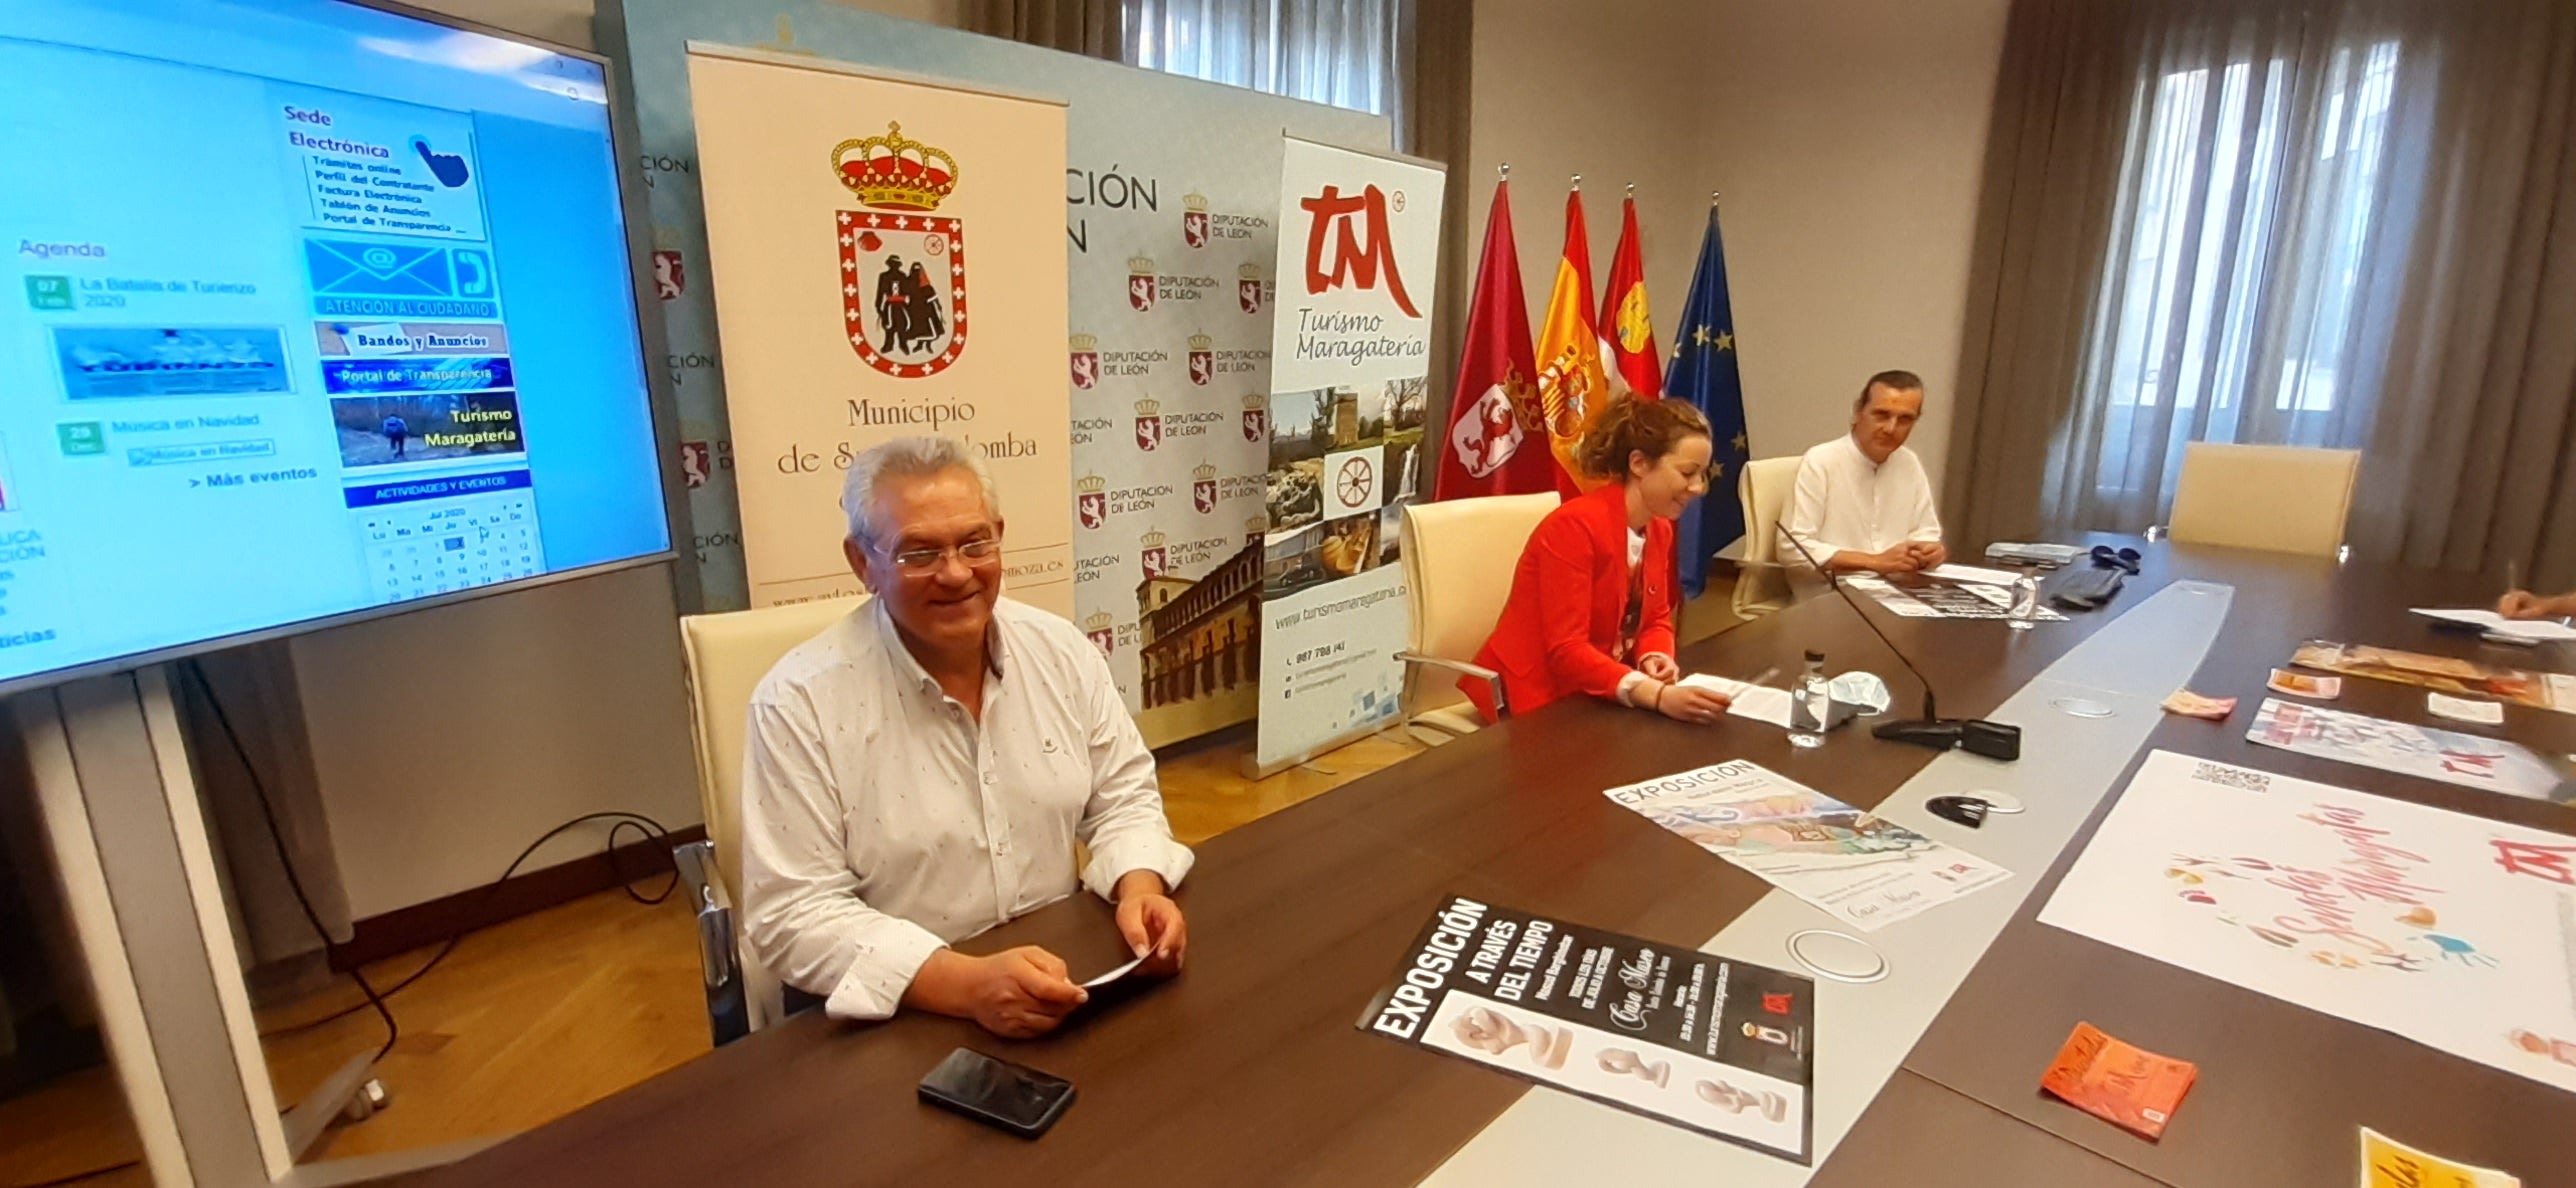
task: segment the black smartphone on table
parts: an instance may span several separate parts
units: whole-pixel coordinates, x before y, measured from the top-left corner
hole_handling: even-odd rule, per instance
[[[920,1099],[1025,1138],[1034,1139],[1046,1132],[1063,1114],[1076,1095],[1068,1080],[964,1048],[957,1048],[918,1084]]]

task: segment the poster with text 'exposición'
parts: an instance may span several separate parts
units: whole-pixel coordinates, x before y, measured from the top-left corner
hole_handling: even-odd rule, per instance
[[[1815,983],[1800,975],[1451,896],[1420,933],[1394,979],[1376,995],[1357,1023],[1364,1031],[1440,1052],[1798,1162],[1811,1160]]]

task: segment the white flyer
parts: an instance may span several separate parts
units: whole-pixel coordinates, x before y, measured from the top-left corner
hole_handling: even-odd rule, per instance
[[[2372,1027],[2565,1090],[2576,1091],[2576,838],[2163,751],[2152,752],[2038,917],[2041,922],[2301,1006]]]
[[[1855,927],[1871,931],[2011,877],[2006,869],[1850,806],[1748,761],[1735,760],[1604,792],[1611,800]]]

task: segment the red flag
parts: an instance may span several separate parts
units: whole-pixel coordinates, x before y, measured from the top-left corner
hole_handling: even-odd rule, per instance
[[[1497,183],[1473,295],[1447,437],[1434,483],[1433,500],[1546,491],[1553,488],[1555,469],[1537,399],[1531,335],[1515,248],[1505,183]]]
[[[1603,366],[1603,345],[1593,323],[1588,245],[1579,190],[1569,192],[1565,244],[1542,325],[1536,352],[1540,401],[1553,451],[1561,466],[1557,478],[1559,490],[1570,497],[1598,484],[1598,480],[1586,482],[1575,459],[1576,449],[1598,415],[1609,392]]]
[[[1660,398],[1662,387],[1660,362],[1651,322],[1642,267],[1640,235],[1633,198],[1624,203],[1623,225],[1597,326],[1605,342],[1609,369],[1627,390],[1642,398]]]

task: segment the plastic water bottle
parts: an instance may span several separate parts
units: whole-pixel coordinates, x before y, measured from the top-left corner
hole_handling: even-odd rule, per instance
[[[1830,719],[1831,696],[1829,684],[1824,674],[1824,654],[1809,650],[1805,655],[1804,671],[1795,688],[1791,716],[1791,728],[1788,737],[1793,746],[1804,748],[1819,747],[1824,741],[1823,732]]]
[[[2038,583],[2028,574],[2024,573],[2016,578],[2011,586],[2012,600],[2008,612],[2008,625],[2015,630],[2027,630],[2034,627],[2039,601]]]

